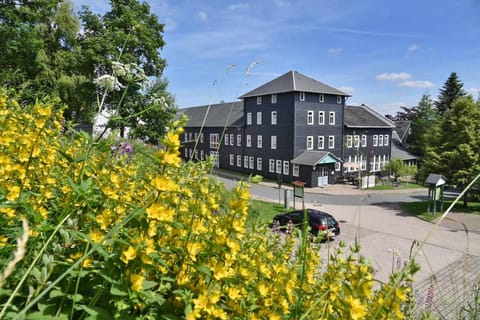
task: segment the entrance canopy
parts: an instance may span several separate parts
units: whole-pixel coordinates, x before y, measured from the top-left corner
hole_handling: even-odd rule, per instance
[[[302,153],[290,162],[294,164],[314,166],[320,164],[327,164],[339,162],[343,162],[333,154],[327,151],[313,151],[307,150]]]

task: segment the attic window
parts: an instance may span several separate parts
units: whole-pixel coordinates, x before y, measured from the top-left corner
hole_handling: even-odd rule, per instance
[[[271,97],[271,102],[272,104],[276,104],[277,102],[277,94],[272,94]]]
[[[319,95],[319,102],[324,102],[324,95],[325,94],[321,93]]]
[[[342,97],[341,96],[337,96],[337,104],[341,104],[342,102]]]
[[[257,105],[261,105],[262,103],[262,96],[257,96]]]
[[[300,92],[299,99],[301,101],[305,101],[305,92]]]

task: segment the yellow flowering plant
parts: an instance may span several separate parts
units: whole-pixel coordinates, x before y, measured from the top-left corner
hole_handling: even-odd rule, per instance
[[[179,153],[182,121],[174,122],[162,141],[163,147],[158,151],[134,142],[131,153],[112,152],[112,146],[119,146],[113,137],[94,140],[88,135],[68,132],[64,129],[60,108],[52,101],[45,100],[32,105],[21,105],[5,91],[0,91],[0,267],[5,271],[0,278],[0,318],[9,319],[40,318],[85,319],[402,319],[406,317],[405,308],[410,302],[408,279],[415,271],[414,265],[410,265],[400,273],[394,273],[388,283],[377,284],[367,263],[359,257],[359,247],[349,248],[343,246],[329,257],[320,257],[317,245],[300,231],[286,237],[273,232],[266,226],[255,224],[246,225],[250,197],[247,183],[240,182],[231,192],[208,174],[213,161],[182,163]]]

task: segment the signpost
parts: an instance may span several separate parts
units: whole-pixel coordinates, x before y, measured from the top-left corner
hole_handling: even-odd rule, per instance
[[[293,181],[292,183],[294,187],[294,199],[293,204],[294,210],[296,209],[295,204],[295,198],[297,198],[297,197],[302,199],[302,207],[303,211],[305,209],[304,200],[304,185],[307,183],[300,181]]]

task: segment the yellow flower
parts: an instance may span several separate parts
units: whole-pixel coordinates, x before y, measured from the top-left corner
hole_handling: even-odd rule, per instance
[[[95,243],[99,243],[103,238],[104,237],[102,233],[98,230],[92,230],[88,235],[91,240]]]
[[[131,246],[129,246],[127,250],[123,251],[122,254],[120,258],[125,264],[128,264],[129,261],[135,259],[137,254],[135,248],[134,248]]]
[[[4,236],[0,236],[0,247],[3,247],[7,245],[8,241],[8,237]]]
[[[87,257],[84,261],[83,259],[82,266],[83,268],[87,268],[91,266],[93,261],[89,256],[88,259]]]
[[[147,208],[146,211],[148,218],[155,220],[162,221],[173,221],[175,211],[172,209],[164,207],[161,203],[156,203]]]
[[[9,187],[8,188],[9,192],[6,198],[10,201],[14,201],[17,200],[20,194],[20,187],[16,185]]]
[[[170,179],[165,177],[158,177],[152,180],[152,184],[157,190],[162,191],[178,191],[179,189],[178,185]]]
[[[132,290],[136,291],[140,291],[142,288],[144,280],[144,278],[142,275],[136,274],[131,274],[130,277],[131,286]]]
[[[260,283],[258,287],[258,290],[260,294],[262,297],[266,297],[267,296],[269,292],[268,288],[264,283]]]
[[[364,318],[366,314],[366,306],[361,303],[360,299],[356,298],[350,297],[347,299],[349,303],[351,308],[350,311],[350,318],[353,320],[364,319]]]
[[[398,300],[399,299],[401,301],[406,301],[407,299],[407,297],[404,291],[398,288],[395,289],[395,294]]]

